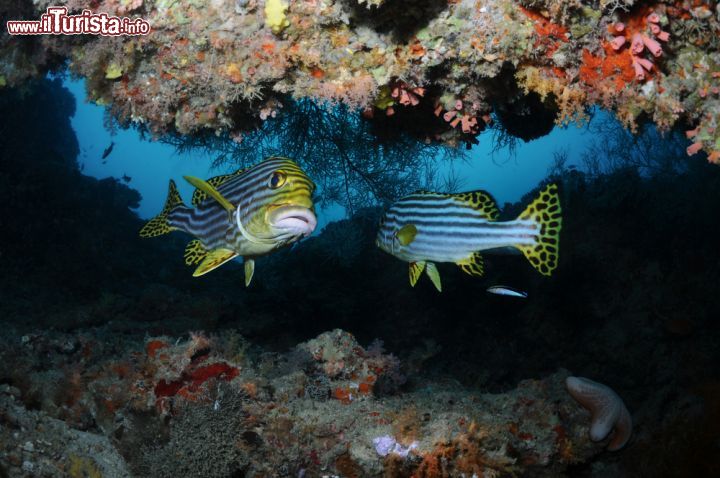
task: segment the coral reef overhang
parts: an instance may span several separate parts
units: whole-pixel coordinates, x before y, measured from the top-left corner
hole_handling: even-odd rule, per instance
[[[348,103],[370,118],[391,117],[395,128],[408,126],[398,111],[417,109],[426,117],[412,132],[427,139],[450,143],[469,142],[495,118],[519,118],[522,124],[510,124],[506,130],[526,139],[541,135],[553,125],[585,120],[589,108],[596,105],[612,110],[629,129],[652,120],[662,131],[681,126],[693,141],[687,154],[704,151],[712,162],[720,162],[720,7],[715,1],[551,0],[446,1],[374,0],[214,0],[207,2],[170,2],[163,0],[68,0],[6,3],[0,10],[0,18],[34,20],[50,5],[66,6],[71,14],[88,8],[95,12],[148,20],[153,30],[140,36],[14,36],[0,32],[0,85],[14,85],[69,61],[72,73],[86,78],[89,99],[108,106],[123,124],[140,124],[159,136],[171,131],[189,135],[205,128],[238,137],[270,116],[282,114],[281,105],[289,97]],[[523,131],[524,115],[539,119],[537,131]]]

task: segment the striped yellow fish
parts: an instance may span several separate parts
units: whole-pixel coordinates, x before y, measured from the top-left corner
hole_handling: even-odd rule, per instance
[[[441,280],[434,262],[451,262],[460,266],[463,271],[474,276],[480,276],[484,273],[483,259],[479,251],[512,247],[519,249],[540,273],[548,276],[557,268],[559,251],[559,238],[562,222],[561,209],[557,185],[548,184],[518,218],[511,221],[497,222],[499,211],[494,200],[487,192],[479,191],[456,194],[446,194],[420,191],[398,201],[391,206],[382,219],[376,241],[377,246],[396,257],[409,263],[410,284],[414,286],[424,269],[436,288],[441,292]]]
[[[271,157],[251,168],[205,180],[185,175],[186,180],[196,187],[192,197],[192,208],[184,205],[174,182],[170,181],[168,197],[161,213],[146,224],[140,231],[140,237],[155,237],[176,230],[181,230],[195,237],[188,245],[185,251],[185,264],[190,265],[199,264],[193,275],[197,277],[207,273],[238,256],[243,256],[245,267],[245,285],[249,285],[254,273],[254,258],[270,253],[311,234],[317,225],[312,198],[315,185],[294,161],[281,157]]]

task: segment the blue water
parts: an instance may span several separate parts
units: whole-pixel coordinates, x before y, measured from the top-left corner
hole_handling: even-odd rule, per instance
[[[179,154],[170,146],[156,141],[142,140],[136,130],[119,130],[113,134],[103,125],[104,107],[86,102],[84,82],[69,80],[65,83],[77,100],[77,111],[71,122],[80,143],[80,161],[84,173],[100,178],[109,177],[122,178],[125,174],[131,178],[130,186],[139,191],[143,198],[136,213],[143,218],[151,218],[162,208],[166,197],[168,179],[175,179],[183,197],[189,198],[193,188],[181,179],[184,174],[205,178],[225,173],[231,169],[214,169],[210,167],[213,157],[201,153]],[[500,204],[517,201],[544,178],[553,160],[553,153],[560,150],[568,151],[568,165],[579,163],[581,154],[592,139],[592,134],[582,127],[572,126],[564,128],[556,127],[550,134],[527,143],[519,141],[514,155],[507,148],[493,153],[493,133],[489,130],[479,136],[479,142],[468,154],[468,160],[444,164],[439,171],[441,177],[450,173],[452,168],[462,180],[462,190],[484,189],[490,192]],[[345,209],[337,205],[332,205],[320,211],[318,233],[328,222],[345,217]],[[114,141],[115,145],[110,155],[103,162],[101,153]]]

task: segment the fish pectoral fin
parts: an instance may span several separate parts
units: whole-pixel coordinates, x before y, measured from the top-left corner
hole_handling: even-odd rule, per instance
[[[396,235],[400,244],[403,246],[407,246],[413,242],[418,232],[417,227],[413,224],[407,224],[397,231]]]
[[[222,206],[227,210],[231,212],[235,210],[235,206],[222,196],[222,194],[217,191],[217,189],[202,179],[191,176],[184,176],[185,180],[192,185],[214,199]]]
[[[463,260],[456,263],[464,272],[472,276],[481,277],[484,273],[484,261],[482,256],[479,252],[475,252],[467,258]]]
[[[189,266],[198,264],[207,257],[208,252],[207,250],[200,240],[195,239],[189,242],[184,251],[184,256],[185,264]]]
[[[234,172],[229,174],[221,175],[207,179],[206,183],[216,188],[233,178],[243,173],[246,169],[242,168]],[[193,193],[191,201],[192,205],[196,206],[200,203],[208,198],[209,196],[203,189],[196,188]]]
[[[419,262],[413,262],[409,264],[409,274],[410,286],[414,287],[422,273],[425,268],[426,264],[423,260]]]
[[[442,288],[441,283],[439,272],[435,264],[429,261],[426,265],[426,273],[438,291],[438,292],[442,292]]]
[[[238,254],[234,251],[222,248],[217,248],[208,252],[206,256],[194,272],[192,277],[198,277],[207,273],[213,270],[236,257]]]
[[[481,190],[462,193],[452,195],[455,200],[465,205],[470,207],[480,214],[484,218],[491,221],[496,220],[499,216],[499,210],[495,200],[488,192]]]
[[[255,263],[254,259],[248,258],[244,258],[245,283],[246,287],[248,287],[253,277],[255,268]]]

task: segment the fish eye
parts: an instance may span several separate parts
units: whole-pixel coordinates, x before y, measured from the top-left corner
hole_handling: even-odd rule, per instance
[[[273,172],[269,180],[268,186],[272,189],[277,189],[281,187],[286,183],[287,177],[286,173],[282,171],[278,170],[278,171]]]

